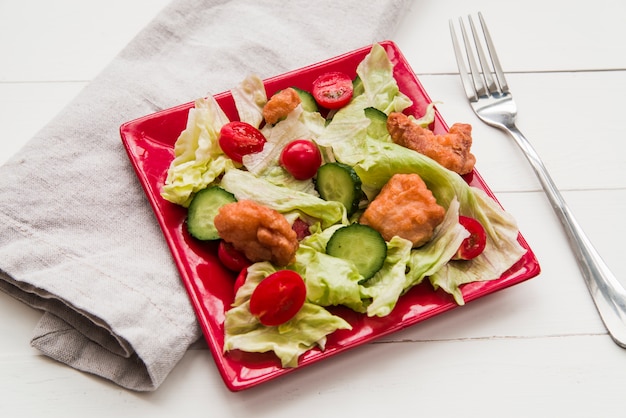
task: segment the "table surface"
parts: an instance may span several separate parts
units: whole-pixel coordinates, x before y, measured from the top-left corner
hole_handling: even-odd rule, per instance
[[[29,346],[30,334],[41,314],[4,294],[0,294],[0,407],[4,416],[126,416],[146,413],[153,417],[217,416],[222,417],[363,416],[522,416],[604,417],[623,413],[625,398],[626,351],[613,343],[599,318],[558,221],[523,154],[505,134],[481,123],[472,113],[461,88],[449,36],[448,19],[482,10],[488,23],[519,108],[518,126],[535,146],[578,221],[621,282],[626,284],[626,265],[620,237],[626,235],[626,143],[622,124],[626,91],[626,3],[615,0],[596,0],[592,7],[577,7],[568,0],[499,2],[494,0],[415,0],[392,39],[399,45],[433,100],[443,102],[438,108],[448,123],[467,122],[474,126],[474,149],[478,169],[505,208],[517,218],[520,229],[541,262],[542,273],[534,279],[483,298],[395,334],[248,391],[232,393],[223,384],[209,351],[201,345],[191,348],[156,393],[135,393],[56,363]],[[52,2],[33,0],[4,0],[0,1],[0,163],[6,160],[62,109],[169,1],[165,0],[59,0]]]

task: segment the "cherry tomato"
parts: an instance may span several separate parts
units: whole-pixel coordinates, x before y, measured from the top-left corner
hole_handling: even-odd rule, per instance
[[[482,225],[475,219],[463,216],[459,216],[459,223],[471,234],[462,243],[453,259],[458,260],[470,260],[476,257],[482,253],[486,245],[486,234]]]
[[[250,299],[250,312],[254,315],[258,317],[261,323],[267,326],[275,326],[286,322],[295,316],[303,305],[306,298],[306,286],[301,276],[296,272],[289,270],[280,270],[268,276],[259,283],[253,292]]]
[[[292,225],[292,229],[296,232],[298,241],[299,241],[310,235],[310,225],[306,222],[300,218],[297,218]]]
[[[312,141],[304,139],[297,139],[287,144],[282,151],[280,157],[280,164],[295,178],[299,180],[304,180],[312,178],[316,173],[322,162],[321,154],[316,144]]]
[[[244,155],[260,152],[263,148],[267,138],[256,128],[248,123],[238,121],[234,121],[226,124],[221,128],[219,138],[219,144],[221,148],[228,157],[240,164]]]
[[[221,240],[218,245],[218,257],[222,264],[228,269],[236,272],[240,271],[251,264],[244,254],[233,247],[233,245],[225,241]]]
[[[317,103],[321,106],[328,109],[337,109],[343,107],[351,100],[353,93],[353,88],[352,79],[346,74],[339,72],[328,72],[320,76],[313,82],[312,89],[312,94]]]
[[[248,271],[248,267],[244,267],[239,273],[234,283],[233,288],[234,295],[236,295],[240,287],[245,283],[247,277]]]

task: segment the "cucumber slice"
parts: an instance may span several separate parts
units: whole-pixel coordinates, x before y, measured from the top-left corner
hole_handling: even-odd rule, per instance
[[[353,79],[352,83],[353,87],[353,97],[355,97],[363,93],[364,93],[364,88],[362,80],[361,79],[358,75]]]
[[[310,112],[318,112],[318,106],[316,101],[311,93],[305,90],[300,89],[296,87],[292,87],[298,94],[301,100],[301,105],[302,103],[303,110]]]
[[[235,196],[222,188],[218,186],[212,186],[198,192],[193,198],[188,208],[188,213],[186,223],[188,231],[194,238],[201,240],[216,240],[220,238],[217,230],[214,224],[214,219],[221,207],[229,203],[236,202]]]
[[[383,138],[388,135],[387,124],[387,115],[383,112],[373,107],[369,107],[364,109],[365,116],[370,120],[370,124],[367,129],[368,135],[372,138]]]
[[[323,164],[318,170],[315,180],[316,188],[323,200],[331,201],[337,201],[343,204],[346,208],[348,217],[354,213],[358,208],[363,195],[360,178],[351,166],[340,163],[335,162]]]
[[[370,279],[374,274],[382,268],[387,255],[387,245],[380,233],[374,229],[366,225],[356,223],[341,228],[334,232],[327,244],[326,253],[332,256],[353,262],[364,280]]]

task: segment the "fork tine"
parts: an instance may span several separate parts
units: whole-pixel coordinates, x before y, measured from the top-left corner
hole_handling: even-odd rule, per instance
[[[449,24],[455,56],[461,79],[466,95],[471,102],[475,102],[478,98],[477,93],[471,78],[470,79],[469,73],[462,54],[455,29],[454,24],[452,19],[450,19]]]
[[[491,71],[486,55],[484,51],[475,26],[472,17],[468,15],[468,19],[470,26],[474,42],[476,52],[480,63],[482,76],[484,80],[487,89],[489,93],[493,93],[499,91],[492,76]],[[483,21],[481,18],[481,26],[483,25]],[[476,70],[477,75],[478,77],[478,70]],[[490,48],[488,52],[491,52]]]
[[[503,93],[506,93],[510,90],[500,63],[491,37],[481,12],[478,13],[480,22],[484,35],[489,53],[495,72],[500,88]]]
[[[478,97],[487,96],[487,87],[476,62],[470,40],[465,27],[463,20],[459,17],[459,23],[469,65],[470,69],[470,73],[472,77],[473,83]]]

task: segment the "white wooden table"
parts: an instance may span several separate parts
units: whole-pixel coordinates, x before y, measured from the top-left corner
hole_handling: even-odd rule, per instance
[[[596,0],[592,4],[566,0],[531,0],[507,2],[492,0],[416,0],[394,37],[433,99],[444,103],[438,107],[449,124],[459,120],[473,124],[477,167],[505,208],[517,218],[520,229],[541,262],[542,272],[538,277],[299,372],[248,391],[231,394],[223,384],[208,350],[200,346],[190,350],[156,393],[134,393],[49,360],[29,346],[30,334],[41,314],[0,293],[0,409],[2,416],[60,416],[243,417],[383,416],[592,417],[624,416],[626,401],[626,351],[613,344],[595,310],[561,228],[523,155],[504,134],[482,124],[473,114],[464,97],[453,56],[447,19],[481,10],[487,20],[520,111],[519,126],[536,147],[578,219],[615,274],[626,284],[623,241],[626,234],[626,136],[623,123],[626,93],[626,3],[615,0]],[[0,0],[0,162],[5,161],[84,87],[169,0],[59,0],[52,2],[32,0]]]

